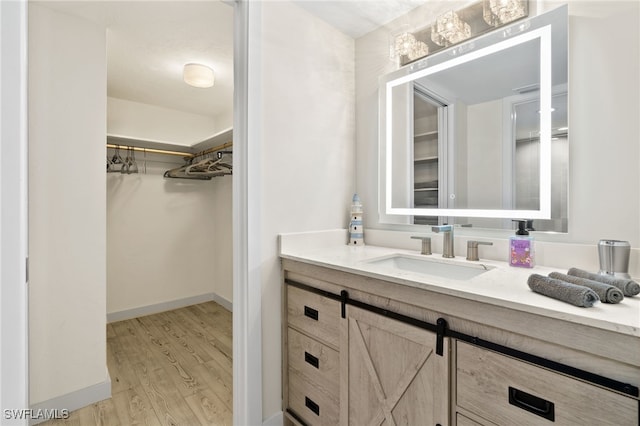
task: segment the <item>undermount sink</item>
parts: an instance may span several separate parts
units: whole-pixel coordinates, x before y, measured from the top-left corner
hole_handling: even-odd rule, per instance
[[[368,264],[383,267],[390,270],[398,270],[458,280],[468,280],[486,272],[493,268],[480,263],[471,263],[465,264],[454,260],[450,261],[443,259],[437,259],[426,257],[413,256],[405,254],[395,254],[367,261]]]

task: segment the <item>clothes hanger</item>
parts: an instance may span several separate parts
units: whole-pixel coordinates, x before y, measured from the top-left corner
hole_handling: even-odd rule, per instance
[[[202,180],[209,180],[214,177],[232,174],[232,165],[228,160],[228,156],[233,153],[230,151],[219,151],[215,153],[215,158],[211,158],[207,155],[199,161],[193,162],[196,157],[189,160],[189,163],[177,168],[169,170],[164,173],[164,177],[171,178],[197,179]]]
[[[163,176],[166,178],[177,178],[186,179],[205,180],[209,180],[212,178],[208,176],[191,175],[186,173],[186,168],[193,166],[193,158],[189,159],[189,163],[185,165],[166,171]]]
[[[124,161],[120,155],[119,148],[119,146],[116,146],[114,154],[110,160],[107,156],[107,172],[110,173],[121,172],[121,168],[116,168],[118,164],[119,165],[123,165]]]
[[[135,157],[135,151],[132,146],[130,149],[131,152],[129,166],[129,172],[127,173],[138,173],[138,166]]]

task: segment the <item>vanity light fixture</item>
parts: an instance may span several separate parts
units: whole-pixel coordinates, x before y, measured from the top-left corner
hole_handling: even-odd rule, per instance
[[[390,59],[397,59],[403,56],[407,56],[411,54],[416,49],[417,41],[415,37],[412,33],[408,31],[408,25],[404,25],[400,31],[395,33],[391,35],[390,52]]]
[[[415,46],[407,55],[408,59],[410,60],[414,60],[425,56],[429,54],[429,49],[427,44],[421,41],[417,41]]]
[[[201,88],[206,88],[214,86],[214,73],[212,69],[205,65],[194,63],[189,63],[184,65],[183,76],[184,82],[194,87]]]
[[[527,16],[528,12],[527,0],[483,0],[483,18],[486,23],[492,26],[497,27],[521,18]]]
[[[460,19],[457,13],[453,11],[449,11],[439,16],[434,24],[431,28],[431,40],[438,45],[443,46],[449,46],[458,43],[467,39],[471,36],[471,29],[468,23]]]
[[[411,28],[409,24],[403,24],[390,34],[389,43],[390,52],[389,56],[391,60],[397,61],[400,66],[416,61],[426,56],[448,48],[459,43],[461,45],[449,51],[450,56],[456,56],[467,53],[475,48],[474,43],[462,43],[467,40],[484,34],[494,30],[499,27],[504,26],[503,35],[505,39],[516,36],[529,28],[529,22],[513,25],[512,22],[528,16],[528,0],[479,0],[457,10],[451,10],[439,16],[433,21],[433,17],[427,16],[431,24],[426,26],[419,26]]]

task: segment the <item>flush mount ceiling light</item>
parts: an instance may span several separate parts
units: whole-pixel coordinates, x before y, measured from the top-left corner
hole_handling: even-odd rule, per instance
[[[212,69],[204,65],[200,64],[193,63],[189,63],[184,65],[183,76],[184,82],[194,87],[202,88],[206,88],[214,86],[214,73]]]
[[[441,46],[449,46],[460,42],[471,37],[471,29],[468,23],[460,19],[457,13],[453,11],[449,11],[439,16],[431,29],[431,38],[434,43]]]
[[[500,26],[528,15],[528,5],[526,0],[483,0],[483,18],[486,23],[495,27]]]

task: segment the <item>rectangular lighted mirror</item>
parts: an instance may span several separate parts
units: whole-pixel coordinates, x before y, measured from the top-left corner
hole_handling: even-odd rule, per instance
[[[566,217],[567,121],[567,69],[566,6],[546,14],[531,18],[402,68],[382,79],[380,90],[380,197],[382,222],[436,224],[444,221],[453,222],[450,218],[523,218],[549,222],[557,215]],[[558,227],[548,229],[566,233],[565,219]]]

